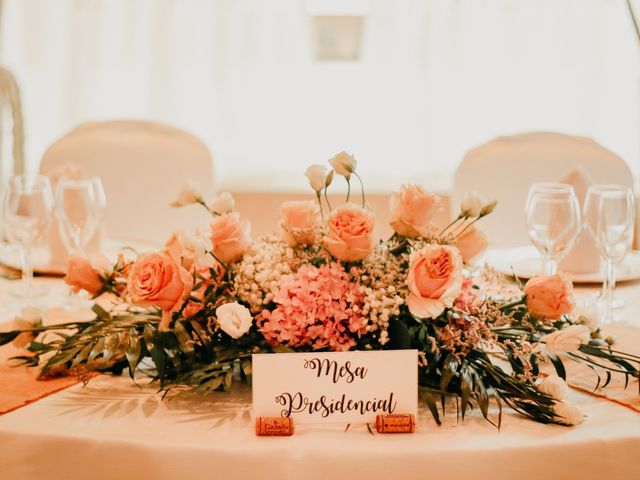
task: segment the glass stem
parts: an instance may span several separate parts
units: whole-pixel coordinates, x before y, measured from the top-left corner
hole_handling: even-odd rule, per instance
[[[606,278],[604,294],[605,306],[605,312],[604,323],[611,323],[613,318],[613,294],[615,287],[615,282],[616,266],[612,260],[609,257],[606,261]]]
[[[553,275],[557,272],[558,264],[556,260],[550,255],[546,255],[545,254],[543,264],[544,262],[544,275]]]
[[[31,254],[30,247],[23,245],[20,250],[21,258],[22,282],[22,293],[24,298],[29,298],[32,292],[33,274],[33,270],[31,262]]]

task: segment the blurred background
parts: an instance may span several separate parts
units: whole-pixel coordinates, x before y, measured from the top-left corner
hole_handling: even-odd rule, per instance
[[[621,156],[636,173],[640,167],[640,44],[625,0],[193,0],[0,0],[0,64],[12,72],[20,89],[24,120],[26,169],[35,172],[48,145],[84,121],[131,118],[165,122],[194,133],[206,143],[214,158],[216,187],[221,190],[294,192],[308,189],[302,174],[309,163],[321,163],[342,149],[354,153],[369,191],[383,193],[396,189],[400,182],[417,182],[437,191],[449,190],[453,172],[468,150],[495,137],[527,131],[554,131],[591,137]],[[2,151],[6,167],[6,143]]]

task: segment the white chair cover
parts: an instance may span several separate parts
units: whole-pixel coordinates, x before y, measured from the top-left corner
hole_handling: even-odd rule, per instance
[[[144,121],[125,120],[121,121],[91,122],[81,125],[53,144],[45,153],[39,170],[46,175],[60,165],[71,163],[80,166],[92,176],[101,176],[107,198],[106,229],[109,238],[140,240],[162,245],[174,230],[208,224],[211,217],[202,207],[193,205],[174,209],[170,205],[187,179],[196,179],[200,184],[206,197],[213,193],[213,167],[211,155],[201,140],[191,134],[170,126]]]
[[[532,183],[545,181],[554,182],[563,181],[571,183],[570,178],[578,178],[581,183],[587,177],[591,183],[614,183],[633,187],[633,178],[630,168],[620,157],[589,138],[572,136],[556,133],[535,132],[497,138],[468,152],[455,173],[452,203],[453,212],[457,212],[462,197],[466,191],[476,190],[488,197],[498,199],[498,205],[494,213],[483,219],[481,228],[487,233],[494,247],[504,247],[530,245],[524,218],[524,207],[529,187]]]

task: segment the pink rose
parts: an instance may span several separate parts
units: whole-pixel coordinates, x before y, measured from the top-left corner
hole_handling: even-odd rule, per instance
[[[311,244],[315,243],[317,230],[320,224],[320,211],[318,205],[312,201],[290,201],[282,204],[280,211],[280,216],[281,234],[283,241],[292,247],[298,244]]]
[[[573,295],[573,287],[571,281],[567,278],[559,274],[547,276],[540,276],[532,278],[525,285],[526,304],[530,314],[535,317],[542,319],[557,320],[563,315],[570,313],[574,309],[575,303]]]
[[[154,306],[160,308],[163,312],[163,318],[159,329],[167,329],[171,319],[171,313],[180,309],[191,293],[193,286],[192,275],[185,269],[174,261],[169,255],[162,253],[148,253],[140,255],[131,267],[128,280],[128,291],[134,304],[144,307]]]
[[[441,207],[441,197],[427,192],[421,186],[415,185],[403,185],[400,192],[391,194],[390,203],[391,217],[390,224],[397,234],[412,238],[423,236],[429,233],[431,224],[431,220],[433,216]]]
[[[234,212],[218,216],[214,220],[210,225],[211,233],[210,239],[212,243],[214,254],[221,260],[226,263],[232,263],[241,259],[244,253],[249,246],[251,241],[250,236],[250,226],[248,220],[241,221],[238,213]]]
[[[69,258],[65,275],[64,282],[71,287],[72,293],[78,293],[81,289],[86,291],[93,296],[103,288],[104,283],[96,269],[92,265],[88,259],[77,255]]]
[[[407,305],[411,313],[418,318],[435,318],[443,312],[445,308],[451,307],[460,292],[463,279],[463,263],[462,258],[456,248],[450,246],[433,244],[426,246],[420,250],[416,251],[412,256],[407,279],[409,294],[407,298]]]
[[[341,261],[359,261],[368,256],[373,251],[373,243],[372,234],[375,218],[372,212],[349,202],[333,210],[328,218],[328,233],[325,239],[325,245],[328,251],[337,259]]]
[[[459,251],[463,259],[466,264],[470,263],[484,252],[488,246],[488,237],[481,231],[472,226],[456,239],[455,244]]]

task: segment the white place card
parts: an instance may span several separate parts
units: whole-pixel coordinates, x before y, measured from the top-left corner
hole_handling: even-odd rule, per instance
[[[329,352],[258,354],[252,355],[252,384],[254,417],[292,417],[296,423],[373,423],[378,414],[407,413],[417,415],[417,389],[418,361],[417,350],[395,350],[387,351]]]

